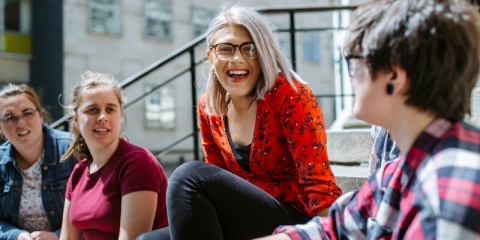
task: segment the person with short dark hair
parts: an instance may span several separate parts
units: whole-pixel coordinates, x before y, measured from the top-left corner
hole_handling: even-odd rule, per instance
[[[327,217],[315,217],[306,224],[279,226],[274,235],[263,239],[480,239],[480,129],[463,118],[470,112],[470,95],[479,77],[480,57],[480,15],[477,9],[467,1],[459,0],[375,0],[359,7],[356,11],[357,17],[350,27],[344,48],[345,56],[355,95],[354,115],[360,119],[387,129],[402,153],[400,159],[385,163],[359,190],[343,195],[332,206]]]

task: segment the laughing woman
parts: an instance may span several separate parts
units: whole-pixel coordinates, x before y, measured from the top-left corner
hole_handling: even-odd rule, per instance
[[[205,92],[198,102],[199,122],[206,163],[201,161],[187,162],[176,169],[170,180],[167,195],[171,239],[249,239],[270,233],[280,223],[303,223],[313,216],[326,214],[330,206],[341,194],[330,167],[327,153],[325,127],[320,107],[310,89],[291,68],[286,58],[282,55],[270,24],[265,17],[252,9],[235,6],[217,15],[207,30],[208,60],[211,65]],[[150,239],[162,239],[157,236]]]

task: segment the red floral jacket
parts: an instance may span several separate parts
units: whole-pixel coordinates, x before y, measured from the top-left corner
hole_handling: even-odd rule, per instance
[[[328,159],[326,144],[326,135],[324,122],[320,107],[309,87],[295,80],[296,92],[283,76],[279,75],[272,90],[266,93],[265,98],[257,101],[257,114],[253,139],[250,152],[250,172],[245,171],[237,162],[230,146],[222,116],[209,116],[206,112],[206,99],[204,95],[198,100],[199,124],[202,136],[202,141],[206,162],[219,166],[241,177],[262,189],[280,201],[288,204],[303,213],[311,217],[321,210],[330,206],[341,194],[341,190],[336,184]]]

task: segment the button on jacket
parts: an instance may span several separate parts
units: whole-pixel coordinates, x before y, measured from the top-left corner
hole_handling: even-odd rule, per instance
[[[43,162],[41,167],[42,171],[41,189],[42,201],[46,215],[52,228],[58,236],[61,228],[65,196],[66,184],[71,173],[77,161],[73,156],[63,162],[59,162],[61,157],[69,147],[71,140],[71,134],[69,133],[53,129],[44,123],[43,130],[45,135],[44,154]],[[20,170],[14,158],[14,146],[8,141],[0,146],[0,240],[7,239],[16,239],[20,233],[26,231],[19,228],[18,221],[18,217],[23,181]]]

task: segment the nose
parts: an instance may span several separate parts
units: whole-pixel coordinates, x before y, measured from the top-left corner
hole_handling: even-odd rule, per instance
[[[101,111],[97,119],[97,121],[102,122],[100,121],[105,121],[107,120],[106,113],[103,111]]]
[[[238,46],[235,46],[234,50],[235,49],[233,54],[231,58],[232,60],[236,60],[237,59],[242,60],[244,59],[243,55],[242,55],[239,47]]]
[[[18,116],[16,124],[17,125],[21,122],[19,121],[23,121],[25,124],[26,120],[25,121],[24,116]]]

